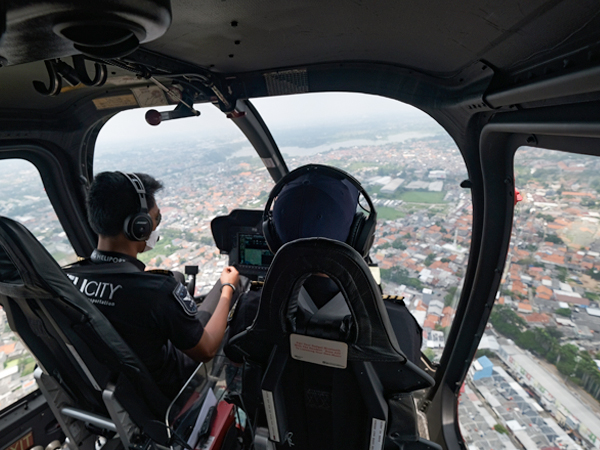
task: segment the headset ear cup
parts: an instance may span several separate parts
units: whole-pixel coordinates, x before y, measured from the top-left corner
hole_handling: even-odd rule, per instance
[[[268,246],[272,253],[275,254],[279,249],[282,245],[281,239],[279,237],[276,231],[272,218],[272,212],[269,212],[267,219],[263,221],[263,225],[262,227],[264,236]]]
[[[138,214],[131,215],[126,218],[124,224],[124,233],[129,240],[136,241],[144,241],[148,239],[153,229],[153,221],[149,214],[145,213],[136,213]]]
[[[360,253],[361,251],[357,246],[358,240],[365,221],[365,217],[363,213],[359,212],[355,214],[346,243],[352,247]]]
[[[123,229],[123,231],[127,239],[130,240],[134,241],[136,240],[132,234],[131,227],[131,222],[134,217],[134,215],[129,215],[131,216],[127,216],[124,222]]]
[[[355,249],[364,257],[368,256],[369,251],[373,244],[376,227],[376,219],[373,217],[369,217],[363,221],[361,228],[358,232]]]
[[[144,185],[141,179],[134,173],[129,174],[122,172],[117,172],[124,176],[129,181],[133,187],[139,200],[140,206],[139,212],[130,215],[125,218],[123,225],[123,230],[127,239],[134,241],[146,241],[149,237],[154,227],[154,221],[148,213],[148,205],[146,199],[146,193]]]

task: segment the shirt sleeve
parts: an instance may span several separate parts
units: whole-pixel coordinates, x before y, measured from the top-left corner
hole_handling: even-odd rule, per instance
[[[165,296],[158,305],[157,318],[160,327],[165,335],[173,344],[177,348],[181,350],[185,350],[193,348],[201,339],[204,329],[202,325],[196,317],[197,307],[193,297],[188,293],[186,288],[180,283],[171,278],[165,285]]]

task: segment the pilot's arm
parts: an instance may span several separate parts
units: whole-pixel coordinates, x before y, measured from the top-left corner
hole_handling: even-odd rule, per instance
[[[205,362],[211,360],[216,354],[222,342],[226,328],[230,305],[234,292],[233,288],[225,283],[230,283],[237,287],[239,284],[239,273],[234,267],[230,266],[223,269],[220,279],[222,285],[220,298],[215,310],[205,327],[201,337],[197,344],[193,347],[183,352],[197,362]]]

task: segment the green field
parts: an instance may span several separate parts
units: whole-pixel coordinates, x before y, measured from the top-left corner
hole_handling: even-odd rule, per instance
[[[377,208],[377,217],[378,219],[387,220],[395,220],[399,218],[405,217],[406,214],[397,210],[393,208],[387,207],[379,207],[381,208]]]
[[[401,199],[408,203],[427,203],[431,204],[438,203],[442,203],[445,196],[445,192],[428,192],[412,191],[402,192]]]
[[[344,170],[352,174],[362,169],[372,167],[379,167],[378,163],[372,162],[351,162],[350,164],[345,167],[344,166]],[[331,164],[335,166],[337,162],[338,166],[339,165],[339,161],[334,161],[336,162],[328,162]]]

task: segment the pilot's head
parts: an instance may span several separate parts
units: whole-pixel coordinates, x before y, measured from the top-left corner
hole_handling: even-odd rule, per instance
[[[276,251],[284,244],[300,238],[323,237],[348,243],[365,257],[372,244],[376,221],[376,213],[369,199],[371,211],[367,218],[362,212],[357,212],[359,194],[369,198],[358,181],[342,170],[327,166],[313,164],[298,168],[282,179],[273,189],[266,207],[266,216],[271,203],[273,203],[272,215],[264,222],[263,230],[271,251]]]
[[[95,176],[87,196],[87,209],[89,222],[93,230],[102,237],[115,238],[122,235],[129,241],[140,241],[140,251],[144,250],[146,243],[151,241],[150,237],[160,222],[161,217],[159,208],[156,203],[155,193],[164,187],[162,183],[151,176],[143,173],[127,174],[120,172],[103,172]],[[145,212],[143,206],[145,201],[147,210]]]

